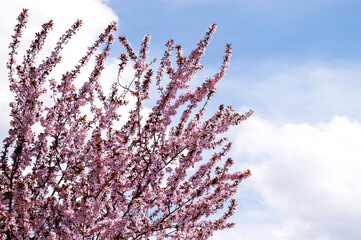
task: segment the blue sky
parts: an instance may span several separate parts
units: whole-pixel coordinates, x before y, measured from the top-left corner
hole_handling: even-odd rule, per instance
[[[219,25],[203,60],[206,69],[195,78],[196,82],[216,72],[221,63],[225,44],[232,43],[233,55],[227,76],[219,84],[217,94],[208,110],[213,111],[222,102],[242,112],[252,107],[255,112],[254,116],[239,127],[233,128],[229,135],[235,144],[231,155],[236,160],[235,170],[252,169],[253,176],[242,183],[237,198],[240,207],[232,220],[236,222],[235,228],[216,233],[212,239],[259,240],[263,239],[278,240],[352,240],[361,239],[361,207],[357,203],[361,201],[360,175],[361,163],[361,2],[350,0],[232,0],[217,1],[213,0],[137,0],[65,0],[61,1],[37,0],[2,0],[0,4],[0,64],[4,70],[8,45],[16,17],[23,7],[29,8],[29,26],[24,36],[24,43],[28,42],[42,23],[52,18],[55,23],[54,32],[49,41],[55,41],[76,18],[84,19],[84,26],[64,52],[64,68],[72,66],[110,20],[117,20],[119,33],[125,35],[136,49],[139,45],[144,35],[148,33],[152,36],[150,51],[151,57],[160,57],[166,41],[171,38],[183,46],[185,53],[189,53],[213,22]],[[0,109],[4,112],[8,111],[8,103],[11,96],[7,90],[6,72],[2,71],[0,75],[1,90]],[[113,78],[116,71],[116,59],[110,59],[104,78]],[[5,136],[8,119],[4,117],[0,121],[0,135]],[[122,49],[116,44],[111,57],[118,57]]]
[[[316,57],[341,59],[359,59],[361,48],[359,44],[360,34],[359,18],[361,3],[357,1],[272,1],[166,1],[118,1],[112,0],[109,4],[119,17],[120,23],[120,30],[136,41],[146,32],[161,42],[170,37],[182,42],[186,47],[191,47],[197,38],[196,33],[202,33],[207,26],[214,22],[218,24],[219,28],[214,44],[221,44],[225,42],[234,42],[234,52],[237,59],[244,59],[256,61],[272,58],[303,58]]]
[[[350,102],[354,96],[356,101],[360,100],[352,85],[358,84],[356,78],[340,80],[336,77],[324,82],[319,82],[311,76],[300,76],[304,71],[298,68],[309,68],[315,71],[325,69],[342,70],[359,67],[361,53],[361,27],[359,20],[361,5],[359,1],[287,1],[171,1],[113,1],[107,3],[119,17],[119,32],[127,36],[134,45],[139,44],[145,33],[152,35],[151,55],[158,56],[164,49],[164,43],[171,37],[184,46],[184,52],[190,51],[201,37],[209,25],[214,22],[218,24],[218,29],[203,61],[206,67],[218,68],[225,43],[232,43],[233,49],[232,63],[225,84],[220,86],[219,100],[233,103],[237,98],[236,105],[245,105],[253,107],[259,114],[276,115],[279,120],[291,119],[300,122],[305,120],[314,122],[330,119],[334,114],[348,115],[354,118],[361,117],[354,108],[361,109]],[[269,86],[274,75],[283,74],[288,70],[297,72],[284,84],[288,84],[276,96],[274,92],[267,97],[258,87],[265,91],[280,83]],[[352,96],[345,100],[335,89],[350,91]],[[292,110],[291,103],[299,105],[301,111]],[[298,95],[289,102],[286,98],[290,95]],[[316,89],[328,84],[330,89]],[[233,85],[237,84],[238,88],[234,90]],[[306,111],[304,116],[299,112]],[[343,84],[344,90],[338,86]]]

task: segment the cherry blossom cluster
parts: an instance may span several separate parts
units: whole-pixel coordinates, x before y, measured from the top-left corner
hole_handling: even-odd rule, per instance
[[[120,55],[119,74],[124,70],[127,64],[132,64],[135,71],[132,83],[128,87],[116,80],[108,93],[104,94],[100,80],[114,39],[113,35],[116,30],[116,23],[112,22],[98,38],[73,69],[63,74],[60,79],[52,79],[48,76],[61,61],[60,52],[82,25],[82,21],[78,19],[60,38],[51,54],[38,65],[35,61],[53,25],[52,20],[42,25],[42,30],[36,34],[21,63],[17,63],[16,57],[21,36],[27,22],[27,11],[25,8],[19,16],[11,44],[8,65],[10,90],[14,93],[14,101],[10,103],[11,113],[11,123],[8,135],[3,141],[0,166],[0,239],[207,239],[216,231],[232,227],[229,217],[234,214],[237,203],[232,197],[236,192],[241,181],[251,175],[250,171],[232,172],[233,160],[227,156],[232,144],[223,135],[233,126],[247,119],[254,111],[243,114],[236,113],[230,106],[219,106],[219,110],[206,120],[204,115],[207,104],[215,93],[217,84],[226,74],[232,51],[230,43],[226,45],[225,55],[219,71],[192,91],[189,83],[203,66],[199,63],[216,29],[216,24],[211,25],[205,36],[188,56],[183,55],[182,47],[171,40],[166,43],[166,49],[159,63],[159,67],[155,72],[147,59],[149,48],[150,36],[146,34],[138,54],[123,35],[118,38],[126,52]],[[154,77],[156,82],[158,100],[149,115],[142,114],[145,101],[150,98],[150,87]],[[77,89],[74,82],[93,56],[95,63],[89,78]],[[129,109],[128,100],[129,96],[137,100],[130,112],[125,124],[119,124],[124,109]],[[51,105],[43,103],[44,95],[49,95],[53,101]],[[35,124],[40,124],[42,131],[33,130]],[[176,60],[176,66],[172,66],[172,55]],[[84,107],[89,107],[90,113],[84,113]],[[203,154],[212,151],[212,155]]]

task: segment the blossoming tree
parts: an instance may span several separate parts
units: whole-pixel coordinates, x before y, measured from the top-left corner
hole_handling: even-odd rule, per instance
[[[130,61],[135,71],[133,83],[124,87],[119,81],[112,84],[109,96],[103,92],[99,80],[114,39],[112,34],[116,29],[115,23],[110,24],[72,70],[63,74],[60,80],[49,79],[49,75],[61,59],[60,52],[83,23],[78,19],[60,38],[51,54],[39,64],[35,65],[35,58],[41,50],[47,36],[52,27],[52,21],[43,24],[41,32],[37,33],[20,64],[16,62],[17,49],[27,21],[27,11],[25,8],[19,16],[10,47],[9,60],[7,64],[10,89],[16,98],[11,103],[11,126],[2,146],[0,169],[0,223],[1,239],[208,239],[214,231],[234,226],[227,220],[235,211],[236,201],[230,197],[236,193],[238,184],[250,175],[250,171],[240,172],[229,172],[233,161],[225,156],[231,147],[231,143],[220,135],[247,118],[252,114],[252,110],[241,116],[229,107],[220,106],[218,111],[208,119],[204,119],[205,106],[215,92],[215,86],[225,75],[231,54],[231,46],[227,44],[223,61],[218,73],[207,79],[194,90],[189,90],[188,83],[197,71],[203,69],[200,60],[216,28],[214,24],[210,26],[209,30],[188,57],[183,56],[181,46],[174,44],[173,40],[168,41],[157,71],[153,71],[147,59],[150,36],[146,35],[137,55],[124,36],[118,38],[128,53],[120,56],[119,75]],[[149,88],[153,77],[159,94],[159,99],[148,116],[141,113],[144,101],[149,98]],[[88,79],[77,89],[73,83],[94,54],[96,63]],[[128,104],[127,98],[132,96],[136,101],[125,124],[120,124],[120,109]],[[49,106],[42,101],[46,95],[53,99]],[[204,160],[204,153],[210,149],[215,153]],[[175,55],[176,67],[171,64],[171,54]],[[86,106],[91,110],[87,116],[83,110]],[[41,125],[41,131],[33,129],[35,124]]]

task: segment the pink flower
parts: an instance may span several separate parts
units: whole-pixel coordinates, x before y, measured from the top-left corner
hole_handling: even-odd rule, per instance
[[[106,96],[99,81],[114,38],[112,34],[116,29],[116,22],[109,25],[71,71],[65,73],[60,80],[46,78],[60,61],[60,52],[83,23],[79,19],[60,38],[53,51],[39,66],[34,66],[34,59],[41,50],[49,32],[52,28],[52,20],[44,24],[27,51],[20,66],[16,64],[16,57],[22,31],[27,21],[27,10],[23,10],[19,17],[11,43],[8,64],[10,89],[16,97],[10,105],[12,118],[8,135],[4,140],[1,158],[0,219],[1,238],[88,239],[141,239],[153,237],[160,239],[207,239],[216,231],[234,226],[226,221],[235,211],[236,202],[230,198],[236,193],[239,182],[251,175],[250,171],[231,173],[230,169],[234,160],[225,157],[232,147],[227,139],[217,137],[253,114],[253,110],[241,115],[222,105],[209,119],[202,119],[206,106],[215,92],[217,84],[226,74],[231,54],[231,46],[227,44],[224,58],[218,73],[207,79],[193,91],[188,91],[189,83],[197,71],[203,69],[200,61],[216,28],[215,24],[211,25],[205,36],[187,58],[184,54],[180,45],[175,45],[173,40],[168,41],[157,72],[150,68],[152,64],[147,62],[150,36],[145,36],[137,55],[125,37],[118,37],[127,53],[120,56],[119,75],[130,60],[135,70],[134,81],[127,87],[118,82],[112,85],[111,93]],[[141,114],[144,101],[150,97],[149,91],[154,71],[156,83],[160,96],[148,117]],[[102,44],[103,48],[98,54],[90,76],[79,89],[74,88],[74,81],[92,56],[96,54]],[[126,98],[130,93],[136,100],[135,107],[129,111],[129,117],[123,126],[119,126],[120,107],[127,104]],[[40,99],[46,94],[50,94],[54,105],[45,107]],[[202,152],[219,149],[207,160]],[[214,220],[209,220],[210,215],[223,211],[223,215]],[[170,60],[174,50],[177,61],[174,68]],[[40,132],[33,131],[35,124],[40,124],[44,129]],[[47,80],[51,86],[48,93],[44,87]],[[89,108],[91,113],[87,115],[83,112],[83,108]],[[231,203],[228,209],[222,210],[227,202]],[[120,86],[125,91],[119,94]],[[165,78],[169,79],[168,83],[163,83]]]

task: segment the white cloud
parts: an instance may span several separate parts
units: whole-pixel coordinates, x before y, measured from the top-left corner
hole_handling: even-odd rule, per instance
[[[239,223],[233,231],[233,239],[253,239],[295,240],[319,239],[336,240],[347,239],[361,239],[361,230],[359,226],[361,219],[361,208],[358,204],[361,200],[360,176],[361,164],[361,123],[344,117],[335,116],[330,122],[323,122],[315,124],[291,124],[277,125],[269,121],[254,117],[245,122],[235,137],[235,154],[239,160],[247,160],[246,163],[239,162],[238,168],[243,170],[248,168],[252,170],[253,176],[243,183],[248,186],[238,195],[240,201],[248,194],[254,194],[254,199],[248,197],[247,201],[260,204],[255,207],[249,206],[250,210],[244,209],[234,217]],[[222,232],[220,232],[215,239],[222,239]]]
[[[262,63],[253,63],[233,62],[231,68],[230,74],[220,85],[219,95],[223,96],[230,99],[237,98],[237,101],[255,110],[263,118],[281,122],[290,121],[297,123],[308,122],[327,121],[335,115],[341,115],[350,117],[352,119],[361,119],[361,80],[361,62],[316,60],[308,59],[302,62],[269,60]]]
[[[13,33],[13,29],[16,23],[16,19],[23,8],[29,8],[29,19],[22,41],[19,52],[26,50],[30,42],[33,38],[36,32],[40,30],[42,24],[52,19],[54,22],[54,29],[49,36],[43,51],[51,50],[60,36],[78,19],[83,19],[83,25],[81,29],[71,41],[66,49],[64,49],[64,56],[71,55],[75,62],[85,52],[87,47],[94,42],[97,37],[111,21],[116,21],[119,19],[113,11],[99,0],[78,0],[74,1],[70,0],[58,1],[50,0],[34,0],[30,1],[22,0],[15,0],[13,1],[4,1],[0,2],[0,18],[1,22],[0,26],[2,33],[0,38],[1,48],[1,55],[7,54],[7,47],[11,41],[10,37]]]

